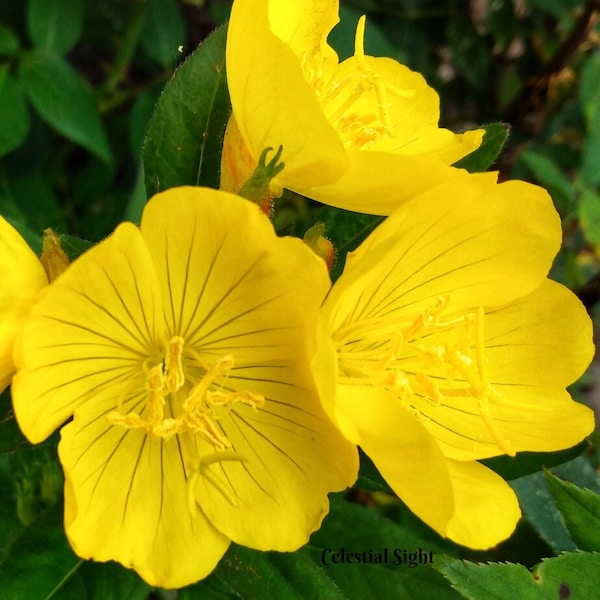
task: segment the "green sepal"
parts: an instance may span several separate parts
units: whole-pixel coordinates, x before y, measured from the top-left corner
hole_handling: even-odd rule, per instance
[[[454,164],[455,167],[464,169],[473,173],[486,171],[495,161],[505,145],[509,135],[510,127],[504,123],[493,123],[479,127],[485,131],[481,145],[475,150]]]

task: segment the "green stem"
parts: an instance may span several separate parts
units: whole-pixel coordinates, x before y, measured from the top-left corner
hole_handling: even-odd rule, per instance
[[[117,55],[108,74],[104,83],[99,90],[99,96],[101,99],[101,104],[111,104],[111,98],[124,76],[131,61],[140,37],[144,22],[147,2],[144,0],[136,0],[134,6],[132,14],[119,47]]]

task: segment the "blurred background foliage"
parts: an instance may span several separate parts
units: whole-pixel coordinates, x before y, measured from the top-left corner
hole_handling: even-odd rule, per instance
[[[6,0],[0,3],[0,213],[15,225],[36,251],[40,251],[42,230],[48,227],[93,242],[107,236],[122,219],[137,220],[147,196],[142,161],[143,139],[156,102],[178,65],[229,15],[229,0]],[[600,308],[600,1],[563,0],[341,0],[341,23],[329,37],[342,59],[353,53],[354,31],[359,15],[367,13],[366,52],[392,57],[421,72],[441,96],[441,124],[456,131],[501,121],[511,127],[508,142],[494,165],[502,178],[521,178],[547,187],[564,222],[564,244],[551,275],[578,293],[599,326]],[[561,507],[533,456],[533,466],[522,473],[505,472],[500,462],[493,467],[510,479],[535,472],[513,482],[527,517],[513,537],[490,553],[466,553],[433,534],[397,502],[390,502],[379,476],[365,463],[354,502],[374,506],[404,531],[416,531],[420,541],[442,551],[471,558],[519,562],[530,567],[545,557],[582,546],[560,521]],[[14,459],[20,522],[26,524],[60,492],[44,492],[43,480],[31,488],[31,465],[53,463],[47,447],[27,449],[31,454],[21,467]],[[553,465],[586,453],[563,466],[560,475],[579,485],[600,492],[598,441],[558,454]],[[289,195],[278,205],[275,218],[279,230],[302,234],[315,220],[305,212],[318,209]],[[600,369],[597,360],[572,393],[596,407],[600,406]],[[22,442],[13,420],[4,427],[0,449],[15,449]],[[327,220],[333,227],[340,216],[339,211]],[[2,532],[8,541],[12,535],[10,527]],[[339,250],[343,244],[329,231]],[[1,415],[10,412],[3,403]]]

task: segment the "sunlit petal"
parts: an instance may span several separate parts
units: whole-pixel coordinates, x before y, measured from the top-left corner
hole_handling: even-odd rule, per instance
[[[58,426],[71,416],[76,407],[85,402],[94,401],[99,394],[113,397],[115,405],[126,395],[128,387],[135,385],[134,374],[141,371],[145,359],[157,351],[156,342],[162,331],[161,310],[156,279],[147,249],[137,228],[130,224],[122,224],[111,237],[87,252],[84,258],[77,260],[49,287],[27,321],[15,360],[20,370],[13,380],[12,393],[15,413],[22,431],[34,443],[43,440]]]
[[[534,290],[545,277],[560,244],[560,222],[547,193],[542,188],[514,180],[496,186],[487,175],[471,176],[459,183],[441,186],[413,200],[383,222],[356,251],[348,256],[343,276],[334,287],[327,300],[327,306],[337,302],[334,324],[341,324],[346,318],[355,321],[418,314],[442,296],[448,296],[447,312],[479,305],[492,306],[505,303]],[[432,217],[432,205],[439,207]]]
[[[565,287],[550,280],[544,280],[540,286],[530,294],[497,309],[487,311],[485,325],[486,345],[491,379],[498,384],[518,383],[523,386],[567,386],[581,376],[593,357],[592,324],[584,307],[575,295]]]
[[[59,454],[66,476],[65,526],[68,538],[79,556],[99,561],[116,560],[137,571],[150,584],[170,588],[181,587],[210,573],[229,545],[229,540],[215,529],[199,509],[190,513],[188,491],[190,474],[183,463],[181,449],[176,439],[167,441],[150,438],[141,432],[122,429],[109,424],[105,416],[113,407],[109,401],[92,408],[88,405],[76,409],[74,421],[62,429]]]
[[[2,262],[0,266],[0,276],[2,283],[2,291],[0,295],[0,391],[4,390],[8,385],[15,370],[13,359],[13,350],[16,338],[39,292],[48,282],[45,272],[39,260],[21,236],[7,221],[0,217],[0,251],[2,255]]]
[[[472,175],[461,169],[452,168],[432,160],[429,156],[416,154],[398,154],[375,150],[368,151],[348,150],[349,168],[340,178],[330,185],[318,185],[311,179],[285,184],[291,189],[298,193],[335,207],[377,215],[389,215],[403,203],[436,186],[449,182],[459,183]],[[423,200],[437,203],[428,206],[434,213],[446,203],[446,198],[439,196],[434,201],[433,197]],[[490,173],[486,175],[490,180],[496,176]]]
[[[447,527],[445,535],[460,544],[477,549],[488,549],[509,537],[513,532],[521,514],[516,495],[510,487],[500,476],[477,462],[461,462],[448,460],[446,464],[453,487],[455,502],[455,511]]]
[[[205,189],[202,204],[197,203],[197,189],[186,188],[157,195],[145,211],[141,226],[142,233],[149,242],[163,288],[169,336],[181,336],[199,361],[209,365],[230,354],[233,362],[218,390],[223,403],[218,420],[219,431],[231,445],[221,456],[206,448],[200,455],[196,488],[197,501],[214,525],[236,542],[255,547],[288,550],[305,543],[310,532],[317,528],[327,509],[326,492],[352,484],[357,470],[357,454],[326,419],[315,392],[309,360],[315,349],[314,321],[329,284],[325,266],[300,240],[276,238],[268,220],[256,206],[238,197]],[[238,519],[239,510],[250,510],[253,519]],[[285,521],[285,536],[281,531],[281,521]]]
[[[338,409],[345,417],[354,423],[360,436],[359,445],[375,464],[379,472],[407,506],[432,527],[439,531],[444,529],[455,509],[451,482],[448,473],[445,460],[434,439],[420,422],[396,398],[380,389],[340,384],[338,388]]]

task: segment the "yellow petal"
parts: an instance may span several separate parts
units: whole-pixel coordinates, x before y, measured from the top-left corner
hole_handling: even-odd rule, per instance
[[[445,460],[434,439],[420,422],[392,395],[378,388],[362,386],[338,385],[336,404],[339,411],[354,424],[360,436],[359,445],[373,462],[381,474],[394,491],[411,510],[433,528],[443,532],[455,509],[452,487]]]
[[[555,282],[546,279],[535,291],[525,297],[486,313],[484,323],[486,360],[493,392],[485,401],[489,406],[489,414],[494,428],[512,452],[531,451],[546,452],[560,450],[574,445],[594,430],[594,413],[588,407],[573,401],[564,388],[578,378],[593,357],[592,324],[584,308],[572,292]],[[429,420],[430,432],[436,437],[445,455],[458,460],[475,460],[504,453],[493,431],[484,425],[482,418],[482,400],[466,393],[447,396],[436,405],[427,397],[416,400],[415,405]],[[444,370],[423,361],[421,368],[428,376],[444,380]]]
[[[450,475],[454,492],[455,510],[443,534],[458,543],[471,548],[484,550],[495,546],[512,534],[521,515],[520,509],[515,493],[505,481],[495,473],[477,462],[460,462],[448,460],[446,464]]]
[[[575,295],[561,284],[545,279],[539,287],[530,294],[505,306],[486,311],[485,330],[490,377],[495,384],[545,387],[556,386],[565,387],[580,377],[593,358],[592,322],[584,307]]]
[[[141,223],[142,234],[148,241],[162,287],[169,336],[181,336],[197,358],[209,364],[229,355],[233,364],[221,389],[222,394],[251,394],[265,402],[236,402],[218,416],[219,431],[232,445],[230,450],[215,453],[209,444],[200,445],[195,492],[197,502],[213,524],[230,539],[253,548],[291,550],[303,545],[328,511],[327,492],[347,487],[355,480],[358,467],[356,449],[346,441],[326,418],[314,388],[310,362],[315,351],[315,328],[318,311],[330,283],[325,265],[300,239],[277,237],[267,217],[253,203],[221,191],[195,188],[176,188],[155,196],[147,205]]]
[[[325,87],[321,95],[321,104],[325,113],[339,132],[346,147],[350,150],[392,153],[405,157],[422,155],[430,163],[440,163],[450,165],[479,147],[483,138],[483,130],[470,131],[465,134],[457,134],[438,127],[440,113],[438,95],[426,82],[422,75],[387,57],[354,56],[341,63],[332,75],[329,87]],[[409,166],[402,168],[402,160],[397,160],[397,166],[410,175]],[[351,94],[352,87],[359,91]],[[418,176],[415,172],[412,177]]]
[[[268,19],[272,33],[291,48],[300,60],[305,53],[312,54],[327,51],[329,58],[337,60],[335,53],[326,43],[326,38],[335,25],[339,22],[338,12],[339,8],[339,0],[296,0],[292,2],[279,2],[271,0],[267,1],[268,9]],[[237,2],[236,10],[242,10],[239,4],[245,4],[253,8],[257,3],[252,0],[244,0]]]
[[[247,406],[233,410],[218,422],[235,450],[235,458],[214,463],[201,470],[195,488],[196,499],[213,524],[236,543],[262,550],[292,551],[307,543],[311,533],[318,529],[329,508],[327,492],[343,490],[355,481],[358,471],[358,457],[356,447],[343,439],[324,413],[313,390],[307,388],[311,383],[303,373],[301,363],[295,370],[289,365],[275,363],[270,367],[239,367],[230,378],[231,387],[236,386],[236,375],[244,386],[250,390],[259,389],[265,396],[265,404],[256,411]]]
[[[242,137],[237,123],[233,114],[231,114],[227,125],[223,142],[223,146],[221,158],[221,171],[219,189],[228,192],[237,193],[244,184],[249,180],[257,166],[257,162],[251,155]]]
[[[81,256],[47,289],[27,321],[15,359],[20,370],[13,380],[12,392],[15,414],[23,433],[34,443],[40,442],[69,417],[77,406],[90,399],[111,396],[115,404],[122,399],[116,390],[131,380],[134,373],[139,377],[143,360],[154,352],[163,327],[156,278],[148,251],[138,229],[130,223],[119,226],[113,235]]]
[[[448,296],[448,312],[479,306],[496,306],[525,295],[536,288],[544,278],[559,247],[561,235],[560,221],[549,196],[542,188],[518,181],[511,181],[498,185],[491,183],[489,174],[469,176],[461,182],[440,186],[407,203],[382,223],[355,252],[349,254],[343,274],[336,283],[326,301],[326,306],[334,307],[333,324],[334,331],[346,318],[353,321],[415,317],[434,304],[441,296]]]
[[[449,182],[462,182],[470,176],[466,171],[449,166],[428,156],[395,154],[379,151],[370,151],[348,150],[349,168],[338,180],[328,185],[320,185],[311,179],[296,182],[284,183],[293,191],[326,204],[349,210],[376,215],[389,215],[402,204],[433,187]],[[446,204],[447,200],[439,197],[433,209],[437,210],[440,202]]]
[[[328,32],[322,29],[315,33],[310,28],[304,29],[292,22],[286,26],[282,17],[283,5],[278,7],[268,0],[243,0],[233,5],[228,30],[226,54],[228,86],[234,115],[250,153],[256,161],[264,148],[283,146],[282,160],[285,164],[285,181],[291,183],[308,179],[315,185],[327,184],[339,178],[347,168],[347,156],[338,135],[323,114],[313,90],[307,82],[298,57],[290,45],[273,33],[270,18],[274,19],[280,35],[291,36],[290,26],[301,36],[291,44],[314,43],[314,39]],[[310,16],[301,5],[293,4],[291,9]],[[316,13],[330,15],[330,10],[325,8]],[[318,26],[329,26],[330,16],[329,21]]]
[[[13,350],[15,341],[24,321],[41,289],[47,285],[48,281],[40,261],[17,231],[5,220],[0,217],[0,275],[2,282],[2,292],[0,296],[0,391],[4,390],[9,384],[15,369],[13,358]]]
[[[215,529],[200,510],[190,511],[188,487],[191,474],[183,463],[179,442],[174,438],[168,441],[147,436],[139,430],[133,431],[110,425],[104,415],[115,406],[109,399],[92,407],[84,405],[75,410],[74,421],[62,429],[59,455],[65,474],[65,529],[74,551],[83,558],[99,561],[115,560],[136,571],[148,584],[165,588],[179,588],[199,580],[211,572],[229,545],[229,540]]]
[[[154,262],[163,297],[169,335],[184,335],[187,344],[210,349],[210,354],[220,357],[228,353],[247,352],[249,360],[258,339],[273,360],[282,357],[280,346],[282,339],[286,345],[285,355],[314,350],[311,315],[315,313],[329,286],[329,278],[324,262],[298,239],[277,237],[269,220],[255,204],[232,194],[206,188],[182,187],[168,190],[153,197],[145,208],[140,227]],[[275,317],[275,310],[284,310],[287,316]],[[303,287],[309,280],[311,284],[309,290]],[[294,338],[302,330],[304,336]]]
[[[520,516],[519,506],[514,492],[499,476],[476,462],[458,462],[445,458],[428,430],[391,395],[375,388],[345,385],[339,385],[336,402],[346,418],[354,423],[360,435],[359,445],[371,459],[383,477],[401,499],[417,516],[443,536],[463,545],[479,549],[489,548],[510,536]]]

